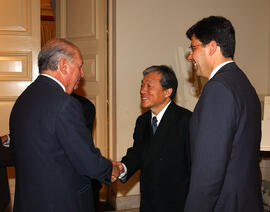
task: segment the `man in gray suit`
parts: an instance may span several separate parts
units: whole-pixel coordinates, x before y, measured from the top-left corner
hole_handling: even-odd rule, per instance
[[[235,48],[235,31],[230,21],[222,17],[211,16],[203,19],[191,27],[187,32],[187,36],[191,41],[191,52],[188,58],[192,63],[197,75],[204,77],[209,79],[204,88],[192,116],[190,123],[191,163],[192,162],[190,187],[185,207],[185,212],[259,212],[263,211],[262,204],[260,171],[259,166],[259,153],[261,134],[261,116],[260,103],[255,90],[241,69],[237,66],[233,60]]]

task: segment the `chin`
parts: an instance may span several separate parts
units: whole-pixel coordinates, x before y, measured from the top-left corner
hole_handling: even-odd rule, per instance
[[[151,107],[147,104],[142,104],[141,102],[141,107],[145,109],[147,109]]]

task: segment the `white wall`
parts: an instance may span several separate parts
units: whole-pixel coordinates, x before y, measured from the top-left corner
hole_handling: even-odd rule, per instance
[[[236,30],[236,51],[235,60],[247,75],[260,95],[270,94],[269,52],[270,48],[269,35],[270,20],[269,15],[269,0],[262,0],[258,1],[250,0],[229,0],[225,1],[217,0],[202,0],[204,1],[192,0],[187,1],[181,0],[116,0],[116,80],[117,86],[116,90],[117,100],[117,159],[120,160],[122,156],[126,153],[126,149],[132,145],[133,141],[132,136],[136,118],[141,114],[139,92],[142,75],[142,71],[147,67],[156,64],[166,64],[172,66],[178,76],[179,86],[177,101],[179,104],[192,110],[198,99],[194,96],[194,89],[187,79],[190,73],[190,64],[186,61],[185,56],[187,52],[187,47],[191,44],[185,35],[186,30],[197,21],[204,17],[212,15],[221,15],[230,19]],[[126,194],[124,195],[139,194],[138,184],[132,182],[128,186],[118,185],[120,191],[119,195]],[[132,181],[138,181],[136,177]]]

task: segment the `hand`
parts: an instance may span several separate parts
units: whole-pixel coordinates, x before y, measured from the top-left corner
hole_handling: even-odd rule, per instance
[[[120,174],[124,172],[124,168],[121,162],[119,161],[112,161],[113,165],[117,166],[120,172]]]
[[[112,171],[111,182],[115,182],[120,174],[120,171],[117,164],[116,165],[115,161],[112,161],[113,168]]]
[[[1,140],[2,144],[6,141],[8,140],[8,135],[3,135],[5,136],[1,136]]]

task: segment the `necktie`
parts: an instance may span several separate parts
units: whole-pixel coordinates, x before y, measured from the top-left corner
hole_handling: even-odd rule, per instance
[[[157,118],[154,116],[152,119],[152,126],[153,134],[155,134],[157,127]]]

